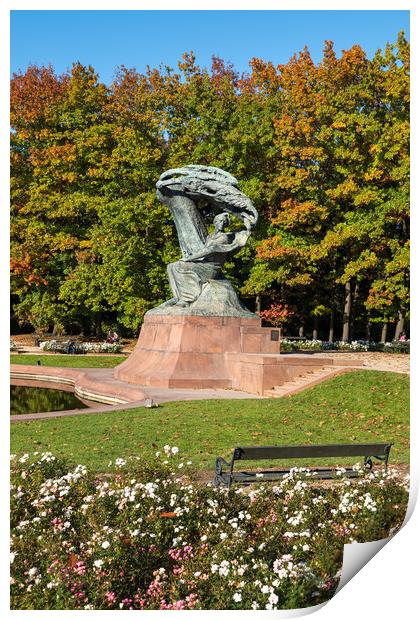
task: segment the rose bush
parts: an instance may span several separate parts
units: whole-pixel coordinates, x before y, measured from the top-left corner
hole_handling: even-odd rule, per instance
[[[296,469],[278,483],[228,490],[194,482],[191,463],[180,460],[176,447],[164,446],[163,453],[148,461],[118,459],[111,464],[109,473],[95,476],[80,464],[72,468],[49,453],[11,457],[11,605],[13,609],[271,609],[306,607],[324,601],[332,596],[339,581],[344,543],[368,541],[386,537],[397,531],[404,519],[407,501],[407,480],[401,480],[395,471],[364,473],[360,467],[357,479],[341,479],[341,470],[337,469],[337,480],[326,485],[314,481],[310,469]]]
[[[372,351],[392,353],[410,353],[410,340],[402,342],[398,341],[394,341],[385,343],[377,343],[373,341],[359,340],[348,342],[339,341],[333,342],[329,342],[318,340],[290,340],[286,338],[281,340],[280,348],[282,352],[288,352],[304,350],[313,351],[327,351],[331,350],[348,351]]]
[[[81,343],[72,341],[73,352],[77,354],[90,353],[117,353],[121,351],[123,345],[116,343],[110,343],[104,342],[100,343],[92,342],[83,342]],[[61,353],[68,353],[70,341],[62,341],[50,340],[48,341],[40,342],[39,346],[42,351],[53,351]]]

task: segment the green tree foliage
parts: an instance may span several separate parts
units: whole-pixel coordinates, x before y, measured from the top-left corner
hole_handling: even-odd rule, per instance
[[[261,215],[253,240],[226,267],[226,273],[249,299],[257,296],[266,309],[273,301],[289,306],[294,321],[311,322],[343,316],[345,292],[350,290],[354,319],[391,322],[407,315],[409,304],[408,282],[409,264],[409,46],[402,33],[394,45],[388,45],[370,61],[357,44],[337,57],[331,42],[326,42],[322,61],[317,66],[306,49],[283,66],[252,58],[249,73],[240,76],[231,65],[214,56],[210,70],[198,66],[192,51],[183,55],[176,72],[167,66],[148,70],[144,75],[121,66],[109,88],[100,82],[93,68],[76,63],[70,72],[57,77],[51,67],[29,67],[25,74],[13,75],[11,87],[11,121],[12,209],[11,242],[12,289],[16,316],[39,328],[103,330],[112,326],[136,331],[146,311],[169,296],[165,265],[179,255],[170,213],[156,201],[154,185],[162,170],[190,163],[217,165],[241,179],[241,189],[251,197]]]
[[[270,219],[272,226],[267,237],[257,248],[258,260],[247,286],[261,282],[261,272],[266,282],[282,286],[284,300],[289,301],[305,292],[307,310],[316,315],[320,304],[328,306],[332,312],[346,284],[363,296],[364,312],[391,310],[394,315],[408,304],[408,119],[409,75],[407,42],[401,34],[395,47],[388,45],[384,54],[378,52],[371,62],[357,45],[337,59],[331,42],[327,41],[322,62],[316,67],[306,50],[278,70],[283,99],[281,114],[274,119],[276,144],[280,155],[275,181],[279,189],[279,203]]]
[[[168,222],[168,212],[153,200],[155,179],[160,175],[164,140],[151,103],[141,103],[150,93],[141,80],[133,82],[133,74],[123,70],[113,85],[112,92],[99,82],[93,69],[76,64],[69,76],[57,77],[52,70],[30,67],[24,76],[15,76],[12,82],[12,179],[12,255],[13,291],[20,299],[15,309],[18,316],[41,328],[53,324],[64,330],[74,324],[84,328],[93,322],[94,331],[101,333],[104,322],[137,329],[146,310],[165,298],[167,285],[164,276],[166,257],[171,255],[172,226]],[[40,96],[35,111],[28,103],[34,92]]]

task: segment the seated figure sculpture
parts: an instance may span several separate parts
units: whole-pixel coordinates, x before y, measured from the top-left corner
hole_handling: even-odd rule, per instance
[[[245,245],[250,234],[250,228],[235,233],[231,232],[225,232],[225,228],[230,225],[230,217],[228,213],[222,213],[214,216],[214,232],[208,236],[202,249],[174,263],[169,264],[167,268],[170,284],[175,298],[169,302],[182,307],[186,307],[198,299],[204,286],[211,280],[220,279],[222,267],[229,255],[233,254]]]
[[[157,185],[157,198],[169,207],[176,227],[181,250],[183,256],[179,261],[167,265],[169,280],[174,298],[151,310],[148,314],[188,314],[234,316],[255,316],[241,304],[230,282],[222,276],[222,267],[228,258],[245,246],[258,217],[257,213],[250,199],[238,189],[236,179],[231,175],[218,168],[192,165],[162,173]],[[221,210],[213,219],[214,232],[209,235],[203,213],[209,208],[214,211]],[[226,230],[231,223],[229,212],[243,221],[245,228],[235,232]]]

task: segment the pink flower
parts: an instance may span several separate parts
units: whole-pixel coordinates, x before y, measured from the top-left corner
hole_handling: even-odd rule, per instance
[[[63,528],[63,523],[61,519],[57,517],[55,517],[51,522],[54,528],[54,530],[62,530]]]
[[[105,599],[106,597],[107,602],[114,603],[116,599],[116,597],[115,593],[111,591],[107,591],[105,594]]]
[[[189,609],[193,609],[194,608],[198,598],[196,594],[192,593],[186,597],[187,606]]]
[[[162,590],[162,586],[157,578],[150,583],[150,584],[147,590],[147,595],[152,596],[150,597],[156,596],[160,594]]]
[[[74,571],[78,574],[80,575],[84,575],[86,572],[86,567],[83,561],[78,561],[74,567]]]
[[[171,610],[180,610],[185,609],[185,602],[184,600],[180,600],[176,601],[173,603],[166,603],[165,599],[162,599],[161,602],[160,609]]]
[[[331,579],[329,580],[328,580],[322,585],[321,586],[322,589],[329,590],[333,588],[335,584],[333,580]]]

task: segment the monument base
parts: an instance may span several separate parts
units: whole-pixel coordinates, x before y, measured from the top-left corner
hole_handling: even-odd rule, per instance
[[[115,369],[114,374],[118,379],[139,385],[172,388],[192,388],[201,389],[210,388],[239,389],[261,394],[266,388],[264,378],[279,358],[280,340],[280,330],[276,328],[262,328],[259,317],[180,316],[155,315],[146,315],[137,345],[130,357]]]
[[[276,328],[262,328],[259,317],[181,316],[152,315],[147,314],[136,347],[128,359],[114,369],[114,378],[136,385],[165,388],[232,389],[262,395],[268,390],[281,385],[309,372],[339,363],[340,366],[354,365],[354,362],[329,358],[317,358],[311,355],[297,354],[279,355],[280,345],[280,330]]]

